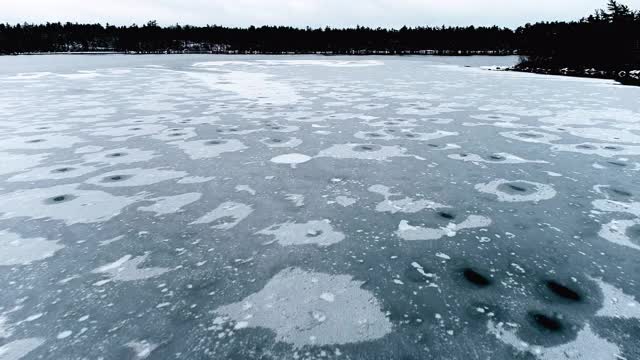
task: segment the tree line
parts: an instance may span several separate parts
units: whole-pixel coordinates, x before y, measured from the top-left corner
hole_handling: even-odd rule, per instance
[[[511,51],[515,48],[513,31],[507,28],[491,27],[423,27],[392,29],[361,27],[340,29],[336,28],[297,28],[281,26],[269,26],[241,28],[231,28],[219,26],[206,26],[202,27],[177,25],[160,28],[154,20],[144,25],[121,26],[94,24],[61,23],[0,25],[0,52],[5,54],[35,52],[65,52],[110,51],[147,53],[170,52],[190,52],[287,53],[308,53],[319,52],[345,54],[363,51],[396,54],[406,52],[418,52],[422,50],[463,51]]]
[[[545,22],[526,25],[517,29],[514,34],[518,42],[518,49],[527,57],[518,65],[522,69],[530,69],[541,68],[546,69],[550,72],[570,72],[582,69],[588,72],[598,71],[602,72],[640,70],[640,11],[633,11],[628,6],[621,4],[614,0],[610,0],[606,9],[597,11],[592,15],[575,22]]]
[[[564,68],[593,68],[606,71],[631,69],[638,66],[640,58],[640,13],[614,0],[610,0],[606,8],[578,21],[562,22],[540,22],[513,29],[498,27],[405,27],[393,29],[361,27],[349,28],[297,28],[281,26],[270,26],[239,28],[179,25],[160,27],[154,20],[142,25],[120,26],[96,24],[58,23],[34,24],[0,24],[0,54],[10,54],[41,52],[77,52],[108,51],[146,53],[203,52],[230,53],[273,53],[396,54],[434,53],[441,54],[520,54],[526,56],[520,65],[522,69],[542,68],[560,70]]]

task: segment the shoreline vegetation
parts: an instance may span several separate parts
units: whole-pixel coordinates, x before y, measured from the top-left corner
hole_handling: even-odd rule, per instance
[[[556,75],[613,79],[623,84],[640,85],[640,13],[614,0],[610,0],[606,8],[578,21],[562,22],[540,22],[522,26],[514,30],[500,27],[405,27],[394,29],[360,27],[339,29],[326,27],[318,29],[268,26],[241,28],[230,28],[212,25],[201,27],[176,25],[162,28],[153,20],[144,25],[121,26],[94,24],[61,23],[0,25],[0,55],[39,54],[255,54],[291,55],[296,54],[339,55],[442,55],[459,56],[482,55],[518,55],[522,58],[514,67],[504,70]]]

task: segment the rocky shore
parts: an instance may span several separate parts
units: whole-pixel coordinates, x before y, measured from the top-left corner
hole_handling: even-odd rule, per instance
[[[628,85],[640,86],[640,70],[598,70],[594,68],[582,69],[574,69],[566,67],[558,69],[517,65],[515,67],[503,69],[509,71],[526,72],[540,74],[593,78],[612,79],[622,84]]]

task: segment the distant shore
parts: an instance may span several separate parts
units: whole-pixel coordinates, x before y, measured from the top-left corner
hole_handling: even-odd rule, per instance
[[[178,51],[174,50],[160,51],[121,51],[110,50],[106,51],[63,51],[41,52],[30,52],[0,53],[0,56],[39,55],[191,55],[280,55],[315,55],[338,56],[391,56],[414,55],[449,56],[511,56],[518,55],[518,51],[512,50],[407,50],[403,51],[373,50],[333,51],[285,52],[238,51]]]
[[[520,61],[507,70],[550,75],[611,79],[626,85],[640,85],[640,11],[614,0],[608,0],[605,7],[579,19],[568,21],[542,21],[525,24],[514,29],[497,26],[420,26],[392,28],[358,26],[341,28],[323,27],[314,28],[270,25],[239,27],[212,25],[179,25],[161,26],[153,19],[142,25],[117,26],[110,24],[91,23],[51,22],[36,24],[22,23],[14,24],[0,23],[0,54],[31,55],[84,55],[207,54],[230,55],[362,55],[388,56],[417,55],[456,56],[494,56],[513,55],[520,56]]]
[[[517,51],[506,50],[502,51],[461,51],[423,50],[421,51],[399,51],[395,52],[383,51],[356,51],[344,53],[326,52],[254,52],[226,51],[222,52],[200,51],[169,51],[147,52],[123,51],[80,51],[58,52],[27,52],[12,54],[0,54],[0,56],[72,55],[127,55],[131,56],[148,55],[262,55],[284,56],[305,55],[338,56],[457,56],[461,57],[472,56],[493,56],[497,57],[518,55]],[[504,71],[523,72],[545,75],[563,76],[587,78],[614,80],[623,85],[640,86],[640,70],[617,70],[602,71],[594,69],[576,69],[564,68],[560,69],[517,65],[512,67],[497,67],[490,70]]]
[[[538,67],[529,67],[517,65],[513,67],[505,69],[506,71],[523,72],[546,75],[564,76],[585,78],[604,79],[614,80],[623,85],[640,86],[640,70],[597,70],[593,68],[587,69],[580,69],[562,68],[562,69]]]

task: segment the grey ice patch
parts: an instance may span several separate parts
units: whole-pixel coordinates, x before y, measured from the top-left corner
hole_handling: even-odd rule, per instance
[[[396,134],[396,138],[411,140],[416,141],[428,141],[442,138],[447,137],[460,135],[458,132],[452,132],[440,130],[436,131],[431,133],[425,133],[409,131],[403,131]]]
[[[304,99],[297,92],[295,88],[286,83],[273,80],[274,76],[270,74],[238,71],[230,71],[228,72],[207,73],[205,72],[185,72],[186,75],[194,79],[200,80],[203,84],[211,89],[216,90],[230,92],[234,93],[237,97],[254,101],[260,104],[287,105],[298,102]]]
[[[307,271],[296,268],[288,268],[275,275],[262,290],[247,297],[239,302],[219,307],[215,312],[235,322],[238,329],[249,327],[267,328],[275,332],[277,341],[291,344],[295,347],[336,345],[369,341],[379,339],[392,332],[392,324],[381,309],[381,305],[371,292],[360,288],[364,282],[354,280],[348,275],[332,275]]]
[[[233,125],[223,125],[221,124],[219,128],[217,130],[218,133],[222,135],[236,135],[234,136],[246,135],[258,132],[265,130],[261,128],[255,129],[250,129],[240,130],[237,126]]]
[[[0,314],[0,339],[4,338],[8,338],[13,334],[13,330],[11,324],[9,324],[8,320],[5,314]]]
[[[302,207],[304,204],[305,197],[301,194],[287,194],[285,198],[289,201],[290,201],[297,207]]]
[[[302,140],[294,137],[290,137],[285,141],[282,140],[277,138],[265,138],[260,140],[260,142],[271,148],[283,148],[281,147],[293,148],[298,146],[302,144]]]
[[[198,136],[194,128],[170,128],[164,130],[158,134],[157,134],[150,137],[157,140],[165,141],[169,141],[184,140],[192,138]]]
[[[510,116],[499,114],[483,114],[479,115],[471,115],[470,117],[474,119],[479,120],[491,122],[515,122],[520,120],[520,118],[515,116]]]
[[[183,177],[188,174],[187,172],[161,169],[152,169],[133,168],[129,169],[125,169],[108,172],[86,180],[86,183],[106,187],[130,187],[151,185],[157,183]]]
[[[341,205],[339,206],[347,207],[352,205],[356,203],[357,201],[357,199],[345,196],[337,196],[335,200],[337,204]]]
[[[627,203],[623,202],[615,201],[607,199],[599,199],[593,201],[592,204],[594,208],[601,211],[610,212],[618,212],[631,214],[637,217],[640,217],[640,202],[631,202]]]
[[[298,60],[258,60],[257,63],[266,65],[285,66],[320,66],[333,67],[350,68],[359,67],[380,66],[384,65],[384,61],[374,60],[323,60],[302,59]]]
[[[15,137],[4,139],[0,142],[0,150],[32,150],[55,149],[63,149],[72,147],[76,144],[85,141],[77,136],[54,134],[48,133],[50,134],[41,134],[22,137]]]
[[[426,133],[416,132],[409,130],[404,130],[395,132],[391,132],[383,129],[384,130],[372,131],[359,131],[353,136],[362,140],[388,140],[401,139],[417,141],[428,141],[446,137],[459,135],[459,132],[451,132],[439,130],[431,133]]]
[[[365,104],[361,104],[353,106],[354,109],[360,110],[364,111],[377,110],[388,107],[389,105],[390,104],[374,103],[367,103]]]
[[[5,219],[17,217],[28,217],[34,219],[42,219],[47,218],[64,221],[68,225],[79,223],[92,223],[106,221],[118,215],[122,209],[140,200],[138,196],[128,197],[115,196],[105,192],[93,190],[78,190],[78,184],[72,185],[63,185],[46,188],[23,190],[0,195],[0,218]]]
[[[346,67],[344,68],[358,67],[379,66],[384,65],[384,62],[377,60],[322,60],[300,59],[298,60],[269,60],[245,61],[221,61],[199,62],[191,65],[195,67],[207,67],[236,65],[257,66],[263,65],[276,66],[283,66],[287,67],[294,66],[315,66],[338,67]],[[49,73],[42,73],[46,75],[40,75],[40,72],[33,76],[45,76]]]
[[[120,235],[115,237],[101,241],[98,244],[98,246],[106,246],[112,243],[122,240],[125,236],[124,235]]]
[[[640,143],[640,135],[637,135],[630,130],[632,129],[614,129],[602,127],[594,127],[590,128],[580,127],[572,128],[574,127],[565,127],[564,130],[568,133],[574,136],[601,141],[615,141],[621,143]],[[637,128],[632,130],[638,130]]]
[[[625,294],[622,290],[612,285],[605,282],[601,279],[591,278],[591,280],[597,283],[603,294],[603,303],[601,308],[597,312],[595,316],[612,318],[633,319],[640,319],[640,304],[633,296]]]
[[[406,154],[407,149],[397,146],[389,146],[369,144],[356,144],[350,143],[348,144],[336,144],[326,149],[320,151],[317,157],[329,157],[339,159],[351,159],[370,160],[385,161],[394,157],[414,157],[421,160],[425,160],[413,155]]]
[[[208,224],[216,222],[211,228],[222,230],[228,230],[234,227],[253,212],[252,206],[240,203],[228,201],[221,204],[215,209],[190,224]]]
[[[603,224],[598,234],[602,238],[612,243],[634,249],[640,250],[640,245],[633,242],[628,234],[629,229],[635,226],[640,226],[640,219],[635,219],[631,220],[613,220],[607,224]]]
[[[395,112],[400,115],[425,116],[434,116],[439,115],[445,113],[457,111],[455,109],[440,105],[436,106],[428,103],[418,103],[416,104],[407,104],[403,107],[397,108],[399,109]]]
[[[483,111],[487,111],[496,112],[493,116],[505,117],[501,114],[510,114],[520,116],[534,116],[536,117],[553,115],[553,112],[549,110],[537,108],[529,108],[521,106],[516,106],[501,104],[489,104],[478,107],[478,110]],[[489,118],[491,118],[492,114],[489,114]]]
[[[494,122],[490,123],[482,122],[464,122],[460,125],[470,127],[490,126],[509,129],[530,129],[531,127],[525,124],[508,122]]]
[[[383,130],[378,130],[374,131],[359,131],[353,135],[355,136],[353,137],[363,140],[392,140],[397,138],[390,134],[392,133],[387,132]]]
[[[17,174],[6,180],[10,182],[32,182],[46,180],[58,180],[78,177],[97,171],[98,168],[86,165],[54,165],[56,166],[41,167],[37,167],[25,172]]]
[[[596,143],[584,142],[586,143],[572,144],[556,144],[551,147],[551,151],[562,152],[571,152],[589,155],[595,155],[608,158],[620,156],[635,156],[640,155],[640,146],[615,144],[611,143]]]
[[[23,265],[27,265],[33,262],[43,260],[54,255],[58,251],[65,247],[57,241],[52,241],[42,238],[24,238],[17,234],[12,232],[4,231],[0,230],[0,266]]]
[[[519,131],[501,132],[500,135],[507,138],[525,142],[533,143],[537,143],[550,144],[555,141],[561,140],[561,137],[554,134],[544,132],[529,130],[522,130],[524,131]]]
[[[149,200],[155,201],[155,204],[148,206],[142,206],[137,209],[143,211],[155,212],[157,216],[176,213],[185,206],[197,201],[202,197],[202,193],[187,193],[178,195],[161,197]]]
[[[415,213],[427,209],[432,209],[447,208],[448,206],[424,199],[417,200],[407,197],[396,200],[392,200],[389,198],[400,195],[399,193],[393,193],[389,187],[380,184],[371,186],[367,189],[371,192],[377,193],[384,196],[385,200],[376,205],[376,211],[381,212],[389,212],[393,214],[400,212],[403,213]]]
[[[533,354],[537,359],[544,360],[558,359],[569,360],[597,359],[600,360],[622,360],[621,351],[617,345],[609,342],[594,333],[589,324],[587,324],[579,331],[575,340],[569,343],[552,347],[543,347],[531,345],[518,338],[516,329],[507,328],[504,323],[495,323],[490,319],[487,325],[488,329],[488,333],[494,336],[500,341],[512,347],[519,352]]]
[[[504,179],[498,179],[487,183],[483,183],[475,185],[475,189],[480,192],[496,195],[498,201],[507,202],[524,202],[529,201],[536,202],[550,199],[556,196],[557,193],[550,185],[533,182],[522,180],[516,180],[512,181]],[[506,186],[513,186],[516,191],[520,191],[521,187],[512,184],[526,184],[531,185],[534,189],[529,193],[520,194],[510,193],[501,190],[501,187]]]
[[[131,341],[126,344],[127,348],[128,347],[133,351],[135,355],[135,359],[146,359],[158,346],[157,344],[151,343],[145,340],[141,341]]]
[[[416,119],[395,118],[386,119],[375,121],[369,121],[365,124],[372,127],[381,127],[388,128],[392,127],[399,128],[412,128],[418,125]],[[370,120],[378,119],[374,117]]]
[[[0,162],[0,175],[4,175],[24,171],[37,166],[41,163],[47,158],[49,154],[37,154],[31,155],[10,153],[4,152],[0,152],[0,159],[3,159]]]
[[[110,278],[99,281],[93,285],[100,286],[112,281],[122,281],[122,282],[143,280],[159,276],[168,272],[172,269],[159,267],[139,268],[139,265],[145,261],[149,255],[148,252],[143,255],[136,257],[132,257],[132,255],[126,255],[112,263],[107,264],[91,271],[93,274],[105,274]]]
[[[0,347],[0,360],[17,360],[21,359],[40,346],[45,343],[45,340],[41,338],[26,338],[24,339],[16,340],[8,343]]]
[[[283,125],[275,124],[272,126],[268,126],[268,130],[281,133],[290,133],[298,131],[300,129],[298,126],[292,125]]]
[[[442,125],[453,123],[454,119],[448,118],[430,118],[428,119],[427,119],[429,123],[433,124]]]
[[[477,228],[483,228],[491,225],[492,220],[484,216],[470,215],[462,222],[458,224],[450,223],[447,226],[438,228],[428,228],[417,226],[412,226],[405,220],[401,221],[395,234],[406,241],[430,240],[438,240],[445,236],[450,237],[456,236],[459,231]]]
[[[39,79],[50,76],[55,74],[49,72],[31,72],[27,73],[19,73],[13,76],[6,77],[9,79],[16,80],[32,80]]]
[[[237,185],[235,188],[236,192],[247,192],[252,195],[255,195],[256,193],[257,192],[248,185]]]
[[[626,109],[621,109],[607,108],[605,109],[573,109],[560,112],[553,116],[544,117],[538,120],[541,122],[548,123],[557,126],[561,126],[576,125],[581,126],[608,125],[614,123],[618,123],[623,126],[627,126],[633,124],[637,124],[637,120],[640,116],[640,114],[634,112]]]
[[[100,151],[104,149],[102,146],[91,145],[87,145],[87,146],[80,147],[75,150],[74,153],[77,154],[83,154],[92,153]]]
[[[215,177],[211,177],[193,176],[189,176],[181,179],[176,182],[179,184],[196,184],[208,182],[215,179]]]
[[[68,80],[90,80],[95,78],[105,76],[95,71],[88,71],[83,70],[73,73],[58,73],[54,75],[61,77]],[[115,109],[109,108],[104,108],[100,107],[98,108],[91,108],[82,110],[78,110],[71,114],[72,116],[81,115],[91,115],[110,114],[115,112]]]
[[[120,127],[105,127],[87,130],[90,135],[98,137],[110,137],[112,141],[124,141],[134,137],[154,135],[160,133],[168,127],[158,124],[134,124],[136,123]]]
[[[269,235],[274,236],[274,241],[284,246],[315,244],[324,247],[337,243],[345,239],[345,235],[341,232],[334,230],[329,220],[314,220],[304,223],[292,223],[290,222],[274,225],[260,231],[256,234]]]
[[[448,157],[455,160],[459,160],[467,162],[478,163],[508,164],[536,163],[548,163],[547,161],[541,160],[530,160],[524,159],[512,154],[506,153],[495,153],[486,158],[476,154],[452,154],[448,155]]]
[[[248,149],[241,141],[234,139],[215,139],[213,140],[201,140],[193,141],[173,142],[169,144],[176,146],[186,153],[190,158],[194,160],[217,157],[224,153],[236,152]]]
[[[444,151],[460,149],[462,147],[456,144],[446,143],[448,144],[441,145],[430,143],[428,145],[432,151]]]
[[[155,157],[155,153],[152,151],[124,147],[122,148],[110,149],[98,152],[89,153],[83,156],[83,160],[88,163],[93,163],[113,165],[128,164],[139,162],[145,162],[149,161]]]

